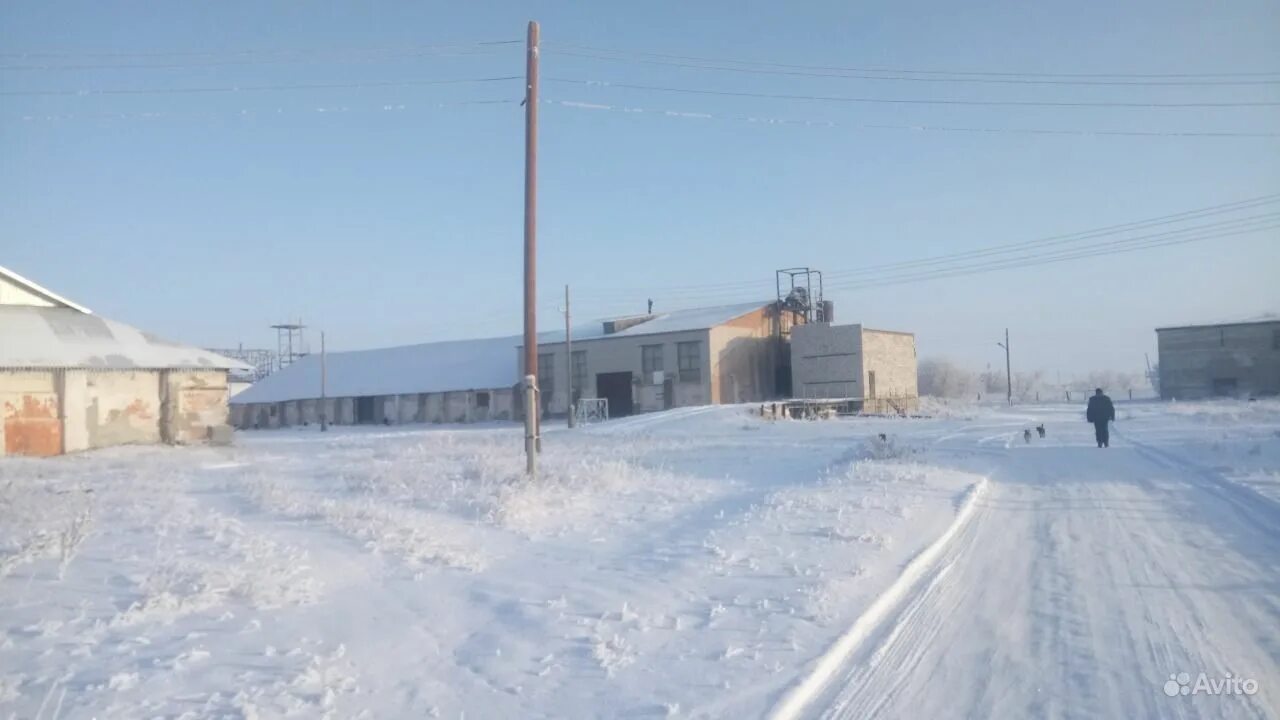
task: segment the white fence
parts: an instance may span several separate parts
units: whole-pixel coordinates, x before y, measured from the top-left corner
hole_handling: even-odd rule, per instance
[[[584,398],[577,401],[574,410],[576,422],[580,425],[607,420],[609,416],[608,409],[608,400],[604,398]]]

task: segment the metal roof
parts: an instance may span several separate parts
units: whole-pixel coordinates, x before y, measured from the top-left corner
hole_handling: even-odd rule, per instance
[[[492,338],[428,343],[357,351],[329,352],[326,358],[326,393],[328,397],[354,397],[511,388],[518,382],[518,358],[516,350],[522,343],[522,335]],[[764,302],[654,313],[649,320],[613,334],[604,335],[603,320],[582,324],[572,329],[574,342],[705,329],[719,325],[765,306]],[[282,370],[273,373],[231,398],[231,404],[250,404],[319,398],[320,392],[320,357],[313,354],[296,361]],[[563,342],[563,328],[538,334],[539,345]]]
[[[21,305],[0,305],[0,368],[173,369],[249,369],[245,363],[198,348],[171,342],[124,324],[70,307],[44,307]]]
[[[328,397],[352,397],[510,388],[517,382],[517,336],[473,340],[451,341],[355,351],[326,353],[326,393]],[[231,398],[232,405],[319,398],[320,394],[320,356],[313,354],[297,360],[283,369],[269,375]]]
[[[1191,329],[1248,325],[1280,323],[1280,314],[1274,313],[1265,313],[1260,315],[1225,321],[1160,327],[1156,328],[1156,332]]]

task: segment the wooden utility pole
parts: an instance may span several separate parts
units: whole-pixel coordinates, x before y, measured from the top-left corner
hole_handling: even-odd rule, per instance
[[[524,104],[526,113],[524,237],[524,363],[526,382],[526,441],[527,471],[530,476],[536,475],[536,456],[538,451],[539,417],[537,384],[538,364],[538,347],[536,333],[536,181],[539,39],[539,26],[535,20],[528,23],[526,68],[527,82]]]
[[[320,337],[320,367],[321,383],[320,394],[320,413],[321,431],[326,433],[328,428],[327,407],[327,359],[325,343],[325,333],[321,330]]]
[[[569,285],[565,284],[565,338],[566,360],[566,378],[568,417],[567,424],[569,428],[575,427],[573,391],[574,391],[573,383],[574,375],[571,330],[570,297]]]

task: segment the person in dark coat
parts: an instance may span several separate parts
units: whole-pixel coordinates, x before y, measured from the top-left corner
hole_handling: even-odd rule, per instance
[[[1094,395],[1089,400],[1086,413],[1087,421],[1094,424],[1096,439],[1099,448],[1109,447],[1109,430],[1108,423],[1115,420],[1115,411],[1114,406],[1110,398],[1104,394],[1102,388],[1097,388]]]

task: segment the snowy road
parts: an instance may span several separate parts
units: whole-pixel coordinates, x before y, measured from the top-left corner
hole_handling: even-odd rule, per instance
[[[521,431],[514,426],[303,429],[240,434],[231,448],[120,448],[47,460],[0,461],[0,720],[120,718],[680,717],[703,718],[1280,718],[1280,403],[1122,404],[1111,449],[1098,450],[1078,407],[941,408],[933,418],[768,422],[739,407],[692,408],[619,420],[571,432],[549,427],[538,482],[524,480]],[[1165,683],[1177,672],[1195,680],[1256,682],[1256,694],[1166,696]],[[1025,444],[1021,431],[1042,421],[1050,435]]]
[[[802,715],[829,718],[979,717],[984,718],[1062,717],[1067,718],[1280,717],[1280,506],[1219,476],[1216,470],[1179,458],[1165,424],[1138,421],[1120,424],[1109,451],[1092,448],[1091,428],[1073,414],[1050,420],[1053,436],[1026,446],[1013,430],[1000,452],[958,460],[990,477],[989,490],[928,572],[843,664],[827,685],[806,699]],[[1258,694],[1166,696],[1164,687],[1172,674],[1187,673],[1193,686],[1201,671],[1211,679],[1234,677],[1258,681]],[[992,441],[990,427],[941,437],[940,445],[958,451]]]

